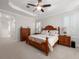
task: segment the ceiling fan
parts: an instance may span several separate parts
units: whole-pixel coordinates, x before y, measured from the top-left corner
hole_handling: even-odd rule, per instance
[[[33,12],[37,10],[42,10],[40,11],[44,12],[44,9],[42,8],[49,7],[52,5],[50,4],[41,4],[42,2],[42,0],[38,0],[38,1],[37,5],[29,3],[28,2],[26,7],[29,8],[30,8],[30,6],[36,7],[35,8],[33,11]]]

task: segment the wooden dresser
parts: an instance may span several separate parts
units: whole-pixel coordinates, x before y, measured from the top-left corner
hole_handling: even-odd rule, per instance
[[[28,38],[28,37],[30,34],[30,28],[25,28],[21,27],[20,30],[20,41],[25,41],[25,39],[27,43],[28,41],[27,42]]]
[[[68,46],[70,47],[71,43],[71,37],[66,35],[60,35],[59,38],[59,44],[63,45]]]

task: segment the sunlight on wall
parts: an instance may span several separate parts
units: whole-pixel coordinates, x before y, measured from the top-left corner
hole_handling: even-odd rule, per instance
[[[41,22],[39,21],[37,22],[36,23],[36,27],[35,25],[36,29],[36,33],[40,33],[41,31]]]

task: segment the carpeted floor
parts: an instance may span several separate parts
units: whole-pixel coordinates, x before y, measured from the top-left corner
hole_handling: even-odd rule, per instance
[[[4,39],[0,39],[0,59],[79,59],[79,48],[71,48],[64,46],[60,45],[56,45],[54,48],[54,51],[49,53],[49,55],[48,56],[44,56],[46,55],[39,50],[33,47],[28,45],[24,42],[14,41],[16,40]]]

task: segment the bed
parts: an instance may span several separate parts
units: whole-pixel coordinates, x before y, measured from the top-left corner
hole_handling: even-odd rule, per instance
[[[59,31],[58,28],[55,28],[54,26],[48,25],[48,26],[46,26],[45,28],[42,29],[42,32],[40,34],[34,34],[29,36],[28,43],[29,44],[41,50],[42,51],[46,54],[46,57],[48,55],[49,51],[53,51],[53,47],[58,40],[58,34],[59,34]],[[54,34],[52,34],[53,31],[57,31],[55,35]],[[45,33],[46,30],[46,33]],[[50,31],[52,31],[50,32]],[[50,34],[51,33],[51,34]]]

